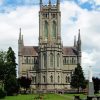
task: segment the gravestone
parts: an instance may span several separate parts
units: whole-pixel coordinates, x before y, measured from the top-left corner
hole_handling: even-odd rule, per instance
[[[74,100],[100,100],[100,96],[95,96],[94,93],[94,85],[92,79],[92,67],[90,65],[89,70],[89,76],[88,89],[88,93],[87,98],[83,99],[79,99],[81,98],[78,96],[74,96]]]
[[[94,86],[92,78],[92,67],[90,65],[89,70],[89,78],[88,89],[88,93],[87,100],[100,100],[100,96],[95,96],[94,93]]]
[[[88,96],[91,96],[89,97],[94,96],[94,85],[92,79],[92,67],[90,65],[89,70],[89,77],[88,90]]]

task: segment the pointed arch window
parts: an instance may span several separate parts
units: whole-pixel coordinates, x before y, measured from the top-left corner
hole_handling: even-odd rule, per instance
[[[75,64],[76,62],[74,56],[72,59],[72,64]]]
[[[45,21],[44,26],[44,37],[47,38],[48,36],[48,23],[49,22]]]
[[[66,76],[66,83],[69,83],[70,81],[70,77],[68,76]]]
[[[35,84],[36,82],[36,75],[35,77]]]
[[[44,52],[43,57],[44,68],[46,68],[46,54]]]
[[[51,52],[50,57],[50,66],[53,67],[53,58],[54,60],[53,55]]]
[[[58,53],[57,55],[57,67],[59,67],[60,59],[60,55]]]
[[[51,74],[50,78],[51,84],[53,81],[53,76]]]
[[[57,22],[53,21],[52,26],[52,37],[55,38],[56,38],[56,23]]]
[[[33,76],[32,78],[32,82],[35,83],[36,83],[36,76]]]
[[[69,63],[69,59],[67,57],[66,62],[68,65]]]
[[[44,75],[43,77],[43,81],[45,84],[46,80],[46,77]]]
[[[58,76],[58,84],[60,81],[60,76]]]
[[[27,65],[28,63],[28,57],[26,57],[25,62]]]
[[[66,63],[66,57],[64,57],[63,62],[65,66]]]

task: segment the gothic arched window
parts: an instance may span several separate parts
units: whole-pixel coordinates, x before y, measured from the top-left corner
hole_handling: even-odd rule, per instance
[[[36,76],[33,76],[32,78],[32,82],[35,83],[36,83]]]
[[[26,57],[26,61],[25,61],[27,65],[28,63],[28,57]]]
[[[72,58],[72,64],[74,64],[74,58]]]
[[[55,38],[56,38],[56,23],[57,22],[53,21],[52,26],[52,37]]]
[[[50,78],[51,84],[53,81],[53,76],[51,74]]]
[[[53,54],[51,52],[50,57],[50,66],[53,67]]]
[[[58,53],[57,55],[57,65],[59,68],[60,59],[60,55]]]
[[[60,81],[60,76],[58,76],[58,84]]]
[[[34,77],[35,80],[35,84],[36,82],[36,75],[35,78]]]
[[[43,57],[44,68],[46,68],[46,54],[44,52]]]
[[[68,63],[66,64],[69,64],[69,60],[68,57],[66,62]]]
[[[66,63],[66,57],[64,57],[63,62],[65,65]]]
[[[43,76],[43,77],[43,81],[45,84],[46,80],[45,76]]]
[[[48,36],[48,23],[49,22],[45,21],[44,26],[44,37],[47,38]]]
[[[66,76],[66,83],[69,83],[70,81],[70,77],[68,76]]]
[[[66,79],[66,83],[68,83],[68,77],[67,75],[65,81]]]

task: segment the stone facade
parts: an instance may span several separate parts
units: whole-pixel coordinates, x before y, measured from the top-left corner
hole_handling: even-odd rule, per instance
[[[64,47],[62,43],[61,42],[61,18],[60,5],[60,1],[58,0],[56,5],[52,5],[50,0],[48,5],[44,5],[42,4],[42,0],[40,0],[39,22],[39,45],[37,46],[24,46],[23,40],[23,36],[21,34],[21,28],[18,42],[18,57],[19,69],[18,71],[19,77],[23,76],[30,77],[32,80],[32,86],[34,89],[43,90],[59,90],[70,89],[70,84],[72,72],[74,71],[75,67],[77,67],[77,63],[80,63],[81,65],[81,45],[80,32],[79,30],[78,40],[77,42],[75,37],[74,41],[74,45],[69,47]]]

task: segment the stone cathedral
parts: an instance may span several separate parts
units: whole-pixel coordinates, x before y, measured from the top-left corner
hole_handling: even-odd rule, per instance
[[[61,41],[61,17],[60,4],[60,0],[57,0],[57,2],[55,5],[51,3],[51,1],[49,0],[49,2],[47,5],[43,5],[43,1],[41,0],[40,1],[39,22],[39,41],[38,46],[25,46],[23,40],[23,36],[21,33],[21,28],[20,31],[18,42],[18,65],[19,63],[18,73],[19,77],[23,76],[28,77],[32,79],[32,81],[31,85],[33,89],[40,90],[52,91],[59,90],[63,90],[70,89],[70,86],[71,76],[74,70],[78,63],[82,64],[81,63],[81,46],[80,31],[79,29],[78,39],[74,38],[74,41],[73,46],[63,46],[62,42]],[[67,32],[66,34],[68,34]]]

